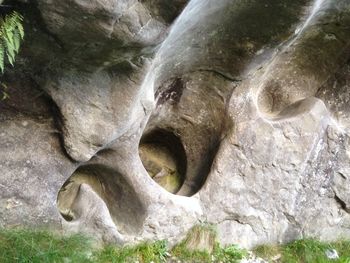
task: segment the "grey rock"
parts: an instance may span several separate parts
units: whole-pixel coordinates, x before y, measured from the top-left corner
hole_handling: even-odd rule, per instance
[[[24,15],[32,22],[26,23],[27,37],[16,67],[3,76],[12,97],[0,103],[0,227],[47,225],[63,232],[82,232],[95,237],[98,241],[122,244],[145,240],[168,239],[172,245],[183,238],[191,227],[203,221],[217,225],[220,243],[238,243],[245,248],[265,243],[281,243],[304,237],[311,237],[329,240],[350,236],[349,163],[349,54],[348,50],[350,13],[348,1],[342,0],[255,1],[203,0],[177,1],[52,1],[38,0],[36,6],[30,2],[23,5]]]

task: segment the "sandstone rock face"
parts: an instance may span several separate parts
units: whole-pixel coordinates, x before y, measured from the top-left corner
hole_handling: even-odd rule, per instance
[[[2,79],[9,87],[10,98],[0,103],[0,227],[29,226],[45,226],[68,232],[80,232],[93,236],[99,241],[121,244],[143,240],[168,239],[172,242],[179,241],[192,226],[204,221],[217,225],[220,241],[250,247],[260,244],[284,242],[303,237],[315,237],[328,240],[350,236],[349,99],[350,59],[350,4],[348,0],[248,1],[216,0],[136,1],[130,0],[56,1],[38,0],[14,3],[26,18],[26,40],[15,68],[7,72]]]

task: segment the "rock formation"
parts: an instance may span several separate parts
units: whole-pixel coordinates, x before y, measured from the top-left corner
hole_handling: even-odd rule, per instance
[[[105,242],[123,243],[151,239],[167,239],[172,242],[181,239],[192,226],[204,221],[217,225],[220,241],[225,244],[234,243],[249,247],[264,243],[283,242],[303,237],[315,237],[328,240],[350,236],[350,139],[349,85],[350,81],[350,0],[306,0],[286,1],[254,0],[250,1],[212,0],[119,0],[35,0],[29,1],[8,1],[25,16],[26,40],[14,69],[8,70],[2,79],[9,87],[10,98],[0,103],[0,227],[30,226],[85,233]]]

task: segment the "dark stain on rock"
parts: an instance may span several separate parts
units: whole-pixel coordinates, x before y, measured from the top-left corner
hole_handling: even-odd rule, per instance
[[[159,88],[156,93],[155,95],[157,103],[157,107],[162,105],[167,102],[168,102],[173,105],[175,105],[179,103],[181,99],[183,92],[184,89],[186,85],[185,84],[181,78],[175,78],[169,85],[165,85],[165,88]]]

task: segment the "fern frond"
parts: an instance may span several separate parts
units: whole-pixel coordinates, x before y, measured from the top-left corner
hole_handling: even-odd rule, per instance
[[[0,40],[0,69],[2,74],[4,71],[4,61],[5,51],[5,47],[4,47],[2,42]]]
[[[18,53],[20,45],[20,35],[18,31],[15,31],[14,34],[13,39],[14,49],[15,53]]]
[[[16,11],[12,12],[12,13],[0,18],[0,69],[3,74],[5,66],[6,61],[13,66],[15,59],[15,57],[19,50],[21,41],[24,37],[24,32],[22,23],[24,18],[18,13]]]
[[[18,23],[17,25],[18,33],[19,33],[22,40],[24,39],[24,29],[22,23]]]

